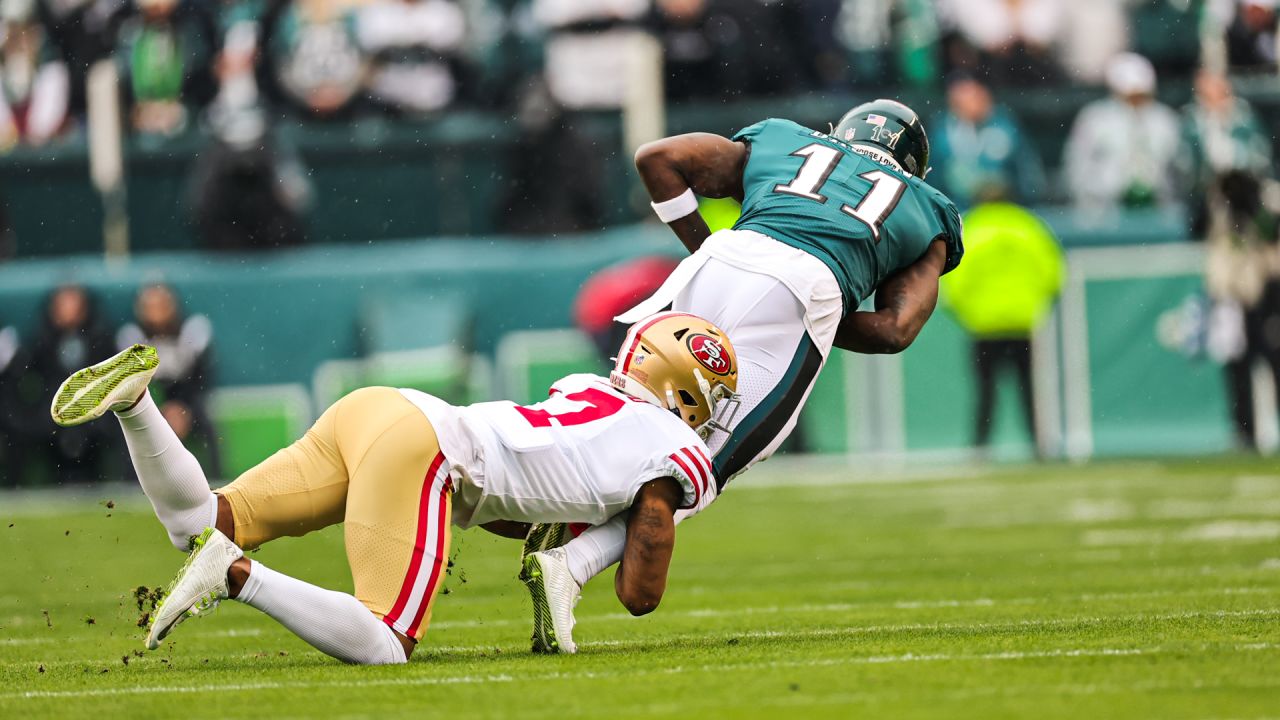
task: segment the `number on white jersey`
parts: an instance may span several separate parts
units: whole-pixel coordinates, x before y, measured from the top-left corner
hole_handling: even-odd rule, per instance
[[[613,415],[625,405],[626,401],[616,395],[594,388],[587,388],[562,396],[558,391],[548,399],[534,406],[516,406],[515,410],[534,427],[551,427],[556,424],[562,427],[579,425]],[[586,408],[573,406],[556,412],[547,409],[547,406],[563,405],[561,399],[578,403],[586,403]]]
[[[880,231],[883,224],[900,200],[906,189],[906,183],[884,171],[876,170],[858,175],[863,179],[868,180],[872,185],[869,191],[856,206],[842,205],[841,211],[862,222],[868,226],[876,243],[880,242]],[[845,154],[839,150],[819,143],[812,143],[790,154],[806,158],[791,183],[775,185],[774,192],[789,194],[824,203],[828,199],[818,191],[829,179]]]

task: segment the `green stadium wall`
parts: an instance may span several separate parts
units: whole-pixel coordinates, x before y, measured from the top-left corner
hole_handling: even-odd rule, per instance
[[[217,382],[224,386],[299,384],[309,387],[316,368],[329,361],[359,358],[368,354],[449,345],[490,358],[501,339],[513,331],[553,330],[572,326],[570,307],[581,283],[596,269],[646,253],[681,254],[680,246],[665,228],[653,223],[578,237],[554,239],[468,238],[309,247],[278,254],[212,255],[190,252],[139,255],[128,261],[108,262],[97,256],[23,260],[0,266],[0,324],[16,325],[24,338],[33,337],[44,296],[60,282],[82,282],[100,295],[106,327],[126,320],[138,285],[160,279],[177,287],[190,310],[210,316],[216,331]],[[1082,248],[1069,251],[1070,278],[1058,311],[1037,342],[1037,386],[1045,447],[1049,454],[1073,457],[1212,452],[1229,449],[1231,437],[1221,368],[1160,343],[1159,327],[1200,288],[1202,248],[1189,242],[1158,245]],[[896,455],[914,453],[948,456],[966,451],[972,434],[973,387],[968,339],[948,315],[940,310],[911,349],[900,356],[871,358],[841,354],[829,365],[803,424],[809,446],[821,451]],[[1033,445],[1024,428],[1014,389],[1005,381],[1001,386],[995,441],[997,456],[1029,457]]]

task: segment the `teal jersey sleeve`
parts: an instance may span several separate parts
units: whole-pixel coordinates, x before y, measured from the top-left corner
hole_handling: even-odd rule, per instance
[[[953,270],[960,264],[964,252],[962,235],[963,231],[962,218],[954,203],[940,191],[921,181],[920,184],[932,197],[939,209],[939,216],[942,222],[943,232],[939,238],[945,241],[947,249],[947,257],[943,275]]]
[[[960,218],[953,205],[942,194],[864,146],[851,145],[786,120],[768,119],[740,130],[732,139],[749,144],[750,150],[743,177],[744,199],[741,215],[734,229],[752,230],[813,254],[831,269],[842,289],[846,313],[856,308],[885,277],[919,260],[934,239],[946,240],[948,252],[947,270],[958,264],[962,252]]]

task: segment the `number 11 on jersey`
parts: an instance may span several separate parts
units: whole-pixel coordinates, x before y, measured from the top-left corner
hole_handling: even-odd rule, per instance
[[[796,150],[790,155],[806,158],[790,183],[776,185],[772,191],[801,197],[825,204],[828,198],[818,191],[829,179],[844,156],[843,151],[817,142]],[[899,202],[906,189],[906,183],[894,176],[879,170],[873,170],[857,176],[870,182],[872,186],[855,207],[844,203],[839,210],[869,226],[875,243],[879,243],[881,226]]]

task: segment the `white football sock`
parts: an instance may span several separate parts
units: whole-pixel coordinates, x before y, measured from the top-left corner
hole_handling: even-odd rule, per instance
[[[124,434],[131,458],[142,488],[174,546],[184,552],[189,550],[189,538],[216,524],[217,502],[198,461],[182,444],[155,404],[147,390],[135,407],[117,415]]]
[[[407,662],[403,645],[390,627],[381,621],[354,597],[348,594],[324,589],[272,570],[252,560],[249,576],[236,600],[249,605],[267,614],[317,649],[344,662],[369,665],[398,664]]]
[[[620,513],[601,525],[591,527],[565,545],[566,559],[570,573],[580,586],[585,586],[586,582],[605,569],[621,560],[626,539],[626,513]]]
[[[581,588],[592,578],[622,559],[626,538],[626,526],[628,514],[624,512],[615,516],[602,525],[591,527],[565,545],[566,560],[570,573]],[[690,510],[678,510],[673,517],[677,525],[686,518],[696,514]]]

